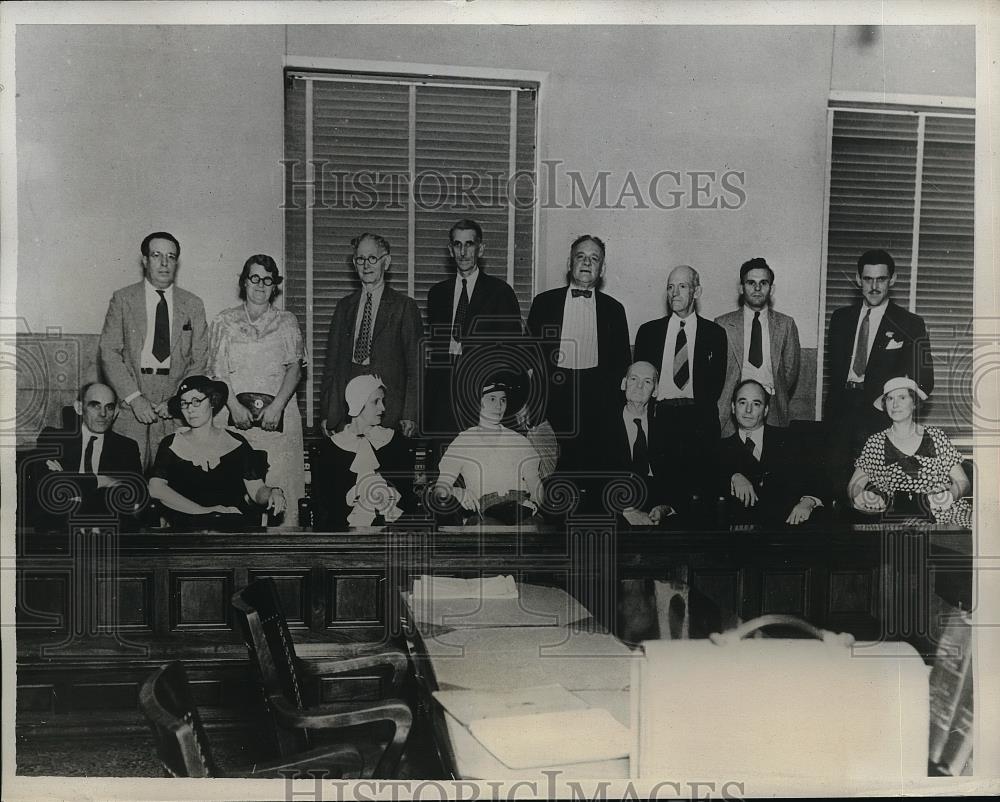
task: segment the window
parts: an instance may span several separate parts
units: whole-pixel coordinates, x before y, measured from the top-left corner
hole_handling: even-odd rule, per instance
[[[482,225],[487,248],[482,261],[485,270],[505,279],[514,289],[526,318],[534,290],[537,83],[287,70],[286,74],[285,151],[287,308],[298,316],[309,348],[310,364],[304,401],[307,425],[313,425],[326,353],[327,330],[336,302],[360,286],[351,261],[351,239],[363,232],[379,233],[391,243],[392,266],[387,278],[391,286],[414,297],[424,313],[428,289],[453,271],[446,247],[449,228],[460,218],[471,217]]]
[[[830,107],[830,155],[822,333],[826,331],[834,309],[857,302],[856,260],[865,249],[884,248],[895,258],[897,280],[891,296],[898,304],[920,315],[927,325],[934,362],[935,388],[930,401],[923,406],[921,421],[940,426],[958,443],[972,443],[972,353],[974,206],[974,117],[970,109],[934,110],[916,107],[837,103]],[[823,382],[829,386],[828,364],[824,361]]]

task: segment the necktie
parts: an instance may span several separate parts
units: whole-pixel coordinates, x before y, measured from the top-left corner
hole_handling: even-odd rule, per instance
[[[86,446],[84,456],[84,473],[96,474],[95,466],[93,465],[94,447],[97,437],[92,434]]]
[[[866,309],[865,314],[862,320],[858,334],[856,348],[853,363],[853,371],[859,379],[863,379],[867,367],[869,323],[870,309]]]
[[[354,364],[362,364],[370,357],[371,345],[372,311],[373,300],[371,292],[367,292],[360,329],[356,343],[353,358]]]
[[[637,431],[632,453],[632,459],[633,469],[636,474],[644,477],[649,474],[648,449],[647,439],[642,424],[642,418],[636,418],[632,420],[636,426]]]
[[[152,354],[159,362],[163,362],[170,354],[170,333],[168,309],[163,290],[155,290],[160,297],[155,312],[154,336],[152,350]]]
[[[582,297],[589,298],[593,295],[591,290],[584,290],[575,288],[571,288],[571,293],[573,298]]]
[[[688,382],[690,374],[688,361],[687,344],[687,337],[684,329],[685,323],[681,320],[679,331],[676,338],[673,365],[673,381],[678,389],[683,389]]]
[[[760,313],[755,310],[751,328],[750,345],[748,359],[751,365],[756,368],[760,368],[763,362],[762,351],[762,330],[759,318]]]
[[[469,303],[469,298],[467,288],[467,279],[462,278],[462,288],[454,318],[452,330],[452,337],[455,341],[460,343],[465,332],[465,319],[467,314]]]
[[[754,456],[755,449],[755,445],[753,440],[750,434],[748,433],[745,438],[745,445],[750,455]]]

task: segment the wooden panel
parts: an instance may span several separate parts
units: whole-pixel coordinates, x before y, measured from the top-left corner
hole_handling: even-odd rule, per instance
[[[124,682],[86,682],[74,683],[71,688],[72,698],[72,709],[80,710],[120,709],[124,708],[135,709],[138,703],[139,682]]]
[[[233,592],[231,575],[227,573],[172,572],[170,577],[171,587],[171,629],[185,629],[200,628],[217,629],[230,628],[230,600]]]
[[[383,584],[379,575],[355,575],[333,574],[330,580],[329,589],[330,597],[327,606],[329,624],[341,624],[353,622],[377,622],[381,619],[383,603]]]
[[[16,708],[18,712],[54,712],[55,686],[50,684],[38,685],[28,685],[18,686],[17,691]]]
[[[67,571],[56,574],[48,574],[32,573],[23,575],[18,587],[18,594],[16,615],[18,629],[38,629],[51,632],[64,633],[68,630],[68,587],[70,575]]]
[[[111,602],[117,616],[117,628],[152,631],[152,573],[135,576],[118,576],[116,582],[110,583],[106,580],[99,580],[97,591],[101,599],[109,591],[112,595]],[[101,625],[107,627],[112,623],[104,620],[105,616],[101,615]],[[97,611],[102,612],[106,609],[104,605],[100,605]]]
[[[271,572],[263,572],[253,571],[249,572],[249,581],[254,581],[261,578],[269,578],[273,579],[283,613],[290,628],[299,628],[307,626],[310,605],[309,592],[309,568],[303,568],[291,571]]]
[[[765,570],[762,576],[761,607],[762,613],[786,613],[808,618],[809,613],[808,592],[809,577],[807,570],[789,571],[781,571]]]
[[[832,614],[871,613],[875,607],[875,600],[873,594],[873,573],[870,569],[854,570],[831,571],[829,578],[828,603],[828,611]]]
[[[738,570],[714,572],[699,570],[692,572],[692,587],[690,595],[690,623],[692,637],[700,636],[705,637],[709,632],[718,631],[730,628],[738,623],[742,589],[741,575]]]

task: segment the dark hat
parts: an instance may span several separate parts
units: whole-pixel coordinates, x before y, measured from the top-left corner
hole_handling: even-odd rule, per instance
[[[168,400],[168,410],[172,417],[183,420],[180,404],[181,396],[190,391],[199,391],[209,398],[212,409],[213,415],[217,414],[227,402],[229,392],[228,387],[224,382],[215,380],[203,375],[192,375],[182,380],[177,389],[175,395]]]
[[[481,388],[480,398],[481,397],[493,392],[502,391],[509,393],[511,389],[508,373],[495,373],[485,380]]]

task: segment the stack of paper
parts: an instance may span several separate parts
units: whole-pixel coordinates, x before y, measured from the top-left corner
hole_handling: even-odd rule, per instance
[[[428,598],[439,599],[518,599],[517,585],[512,575],[500,575],[492,577],[483,577],[461,578],[424,575],[414,580],[413,596],[416,601]]]
[[[407,600],[414,619],[419,624],[425,625],[423,635],[429,635],[426,625],[449,628],[535,626],[566,626],[574,622],[590,617],[590,613],[571,596],[561,589],[522,583],[518,585],[516,597],[507,598],[445,598],[409,595]]]

